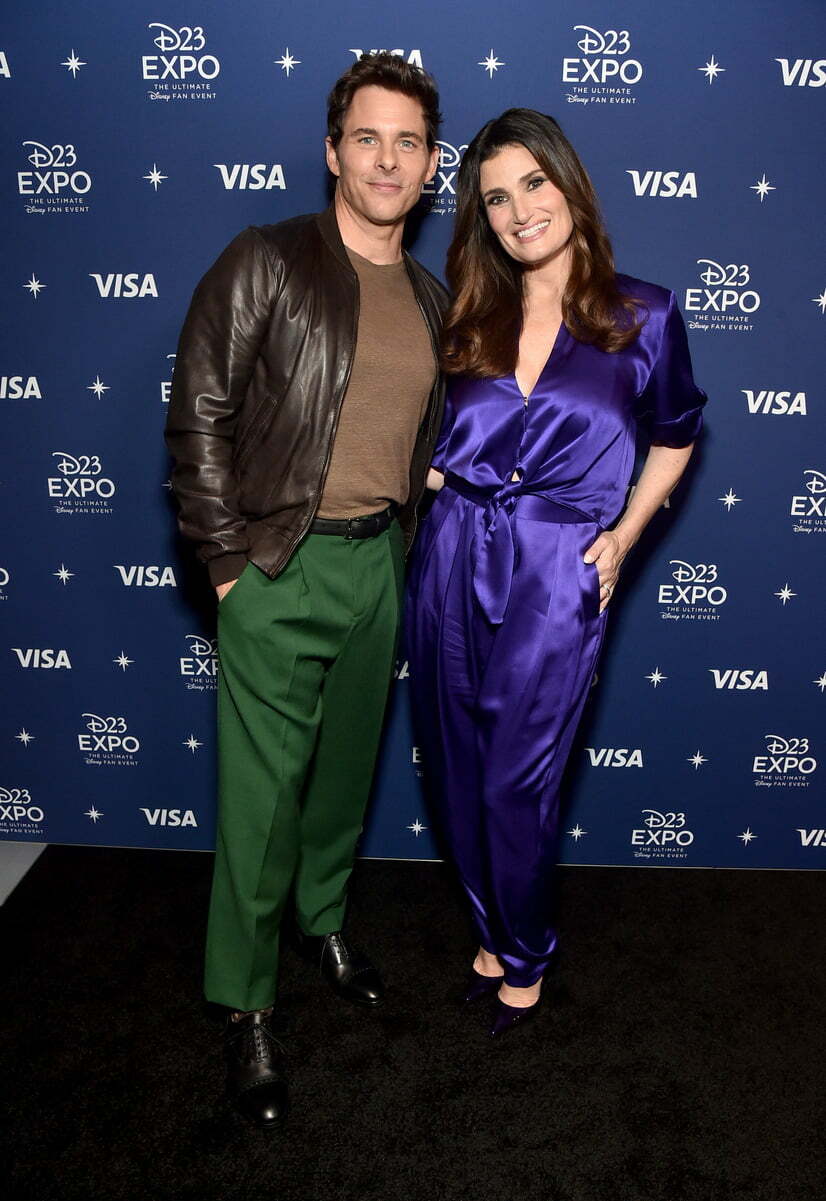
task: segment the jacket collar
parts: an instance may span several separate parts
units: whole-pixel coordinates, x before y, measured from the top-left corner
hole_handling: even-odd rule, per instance
[[[316,221],[321,234],[328,246],[343,265],[349,270],[353,270],[342,239],[335,214],[334,201],[327,209],[316,215]],[[404,248],[401,253],[410,275],[411,273],[411,265],[415,262]]]
[[[332,202],[328,208],[316,216],[316,223],[327,245],[339,260],[348,270],[353,271],[341,237],[335,214],[334,204]]]

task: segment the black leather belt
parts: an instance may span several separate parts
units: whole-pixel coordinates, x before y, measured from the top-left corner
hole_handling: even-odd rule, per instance
[[[383,532],[389,527],[396,513],[396,505],[391,505],[386,509],[375,514],[341,519],[315,518],[309,527],[309,533],[340,536],[348,540],[374,537]]]

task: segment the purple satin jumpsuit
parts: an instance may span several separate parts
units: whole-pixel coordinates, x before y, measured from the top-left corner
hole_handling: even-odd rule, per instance
[[[646,304],[650,315],[638,338],[625,350],[611,354],[576,341],[563,325],[529,399],[522,397],[514,375],[487,379],[452,377],[445,418],[433,462],[446,479],[423,526],[414,560],[406,614],[415,717],[431,799],[470,902],[481,945],[501,958],[508,984],[526,988],[548,967],[556,942],[551,887],[558,847],[560,781],[599,655],[606,614],[601,615],[597,567],[583,563],[583,552],[621,513],[634,462],[636,423],[641,422],[652,441],[672,447],[688,446],[700,433],[705,394],[694,384],[685,330],[673,292],[620,275],[620,288]]]

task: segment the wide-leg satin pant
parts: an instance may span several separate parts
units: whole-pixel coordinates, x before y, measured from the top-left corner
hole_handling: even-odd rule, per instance
[[[508,984],[524,988],[543,975],[556,945],[552,887],[558,849],[561,778],[592,679],[603,636],[605,614],[600,615],[597,567],[583,563],[583,555],[602,528],[589,520],[561,523],[520,517],[518,501],[511,518],[517,554],[503,621],[495,626],[483,615],[473,590],[476,560],[485,535],[486,510],[446,486],[439,494],[424,527],[413,568],[407,610],[407,631],[415,712],[430,794],[470,903],[482,946],[500,957]]]

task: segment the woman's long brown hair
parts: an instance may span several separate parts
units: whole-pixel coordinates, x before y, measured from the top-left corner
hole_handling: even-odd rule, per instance
[[[480,165],[507,146],[523,145],[566,199],[574,227],[570,238],[571,269],[562,299],[562,320],[575,339],[613,353],[630,344],[637,336],[647,314],[642,304],[621,293],[616,282],[612,249],[601,218],[594,188],[577,155],[554,119],[531,109],[513,108],[487,123],[468,146],[458,174],[456,223],[447,258],[446,276],[454,298],[444,325],[441,359],[444,371],[482,377],[500,377],[515,370],[523,315],[523,269],[504,251],[489,224],[480,193]]]

